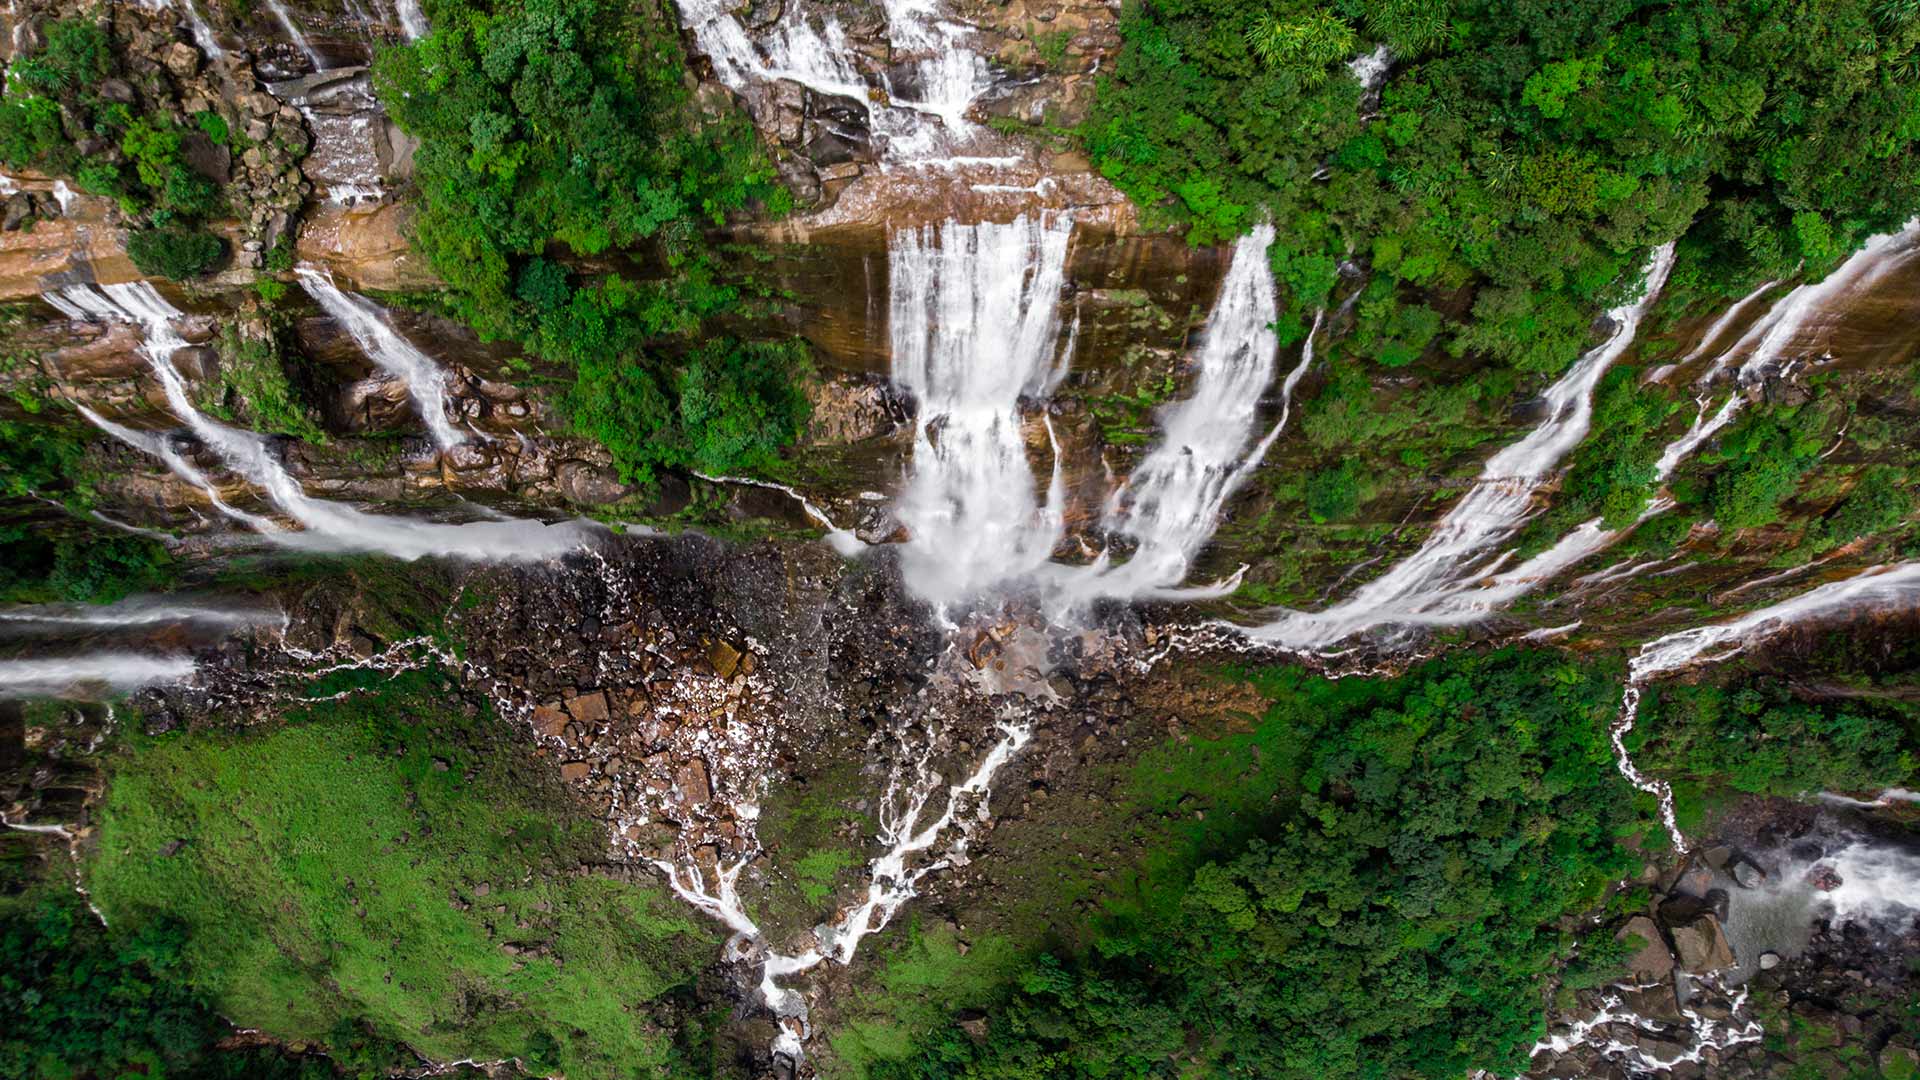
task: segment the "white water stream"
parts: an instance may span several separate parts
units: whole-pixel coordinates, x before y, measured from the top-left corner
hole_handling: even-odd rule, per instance
[[[943,613],[1005,582],[1025,579],[1046,562],[1064,530],[1062,475],[1057,447],[1044,502],[1037,495],[1021,412],[1021,398],[1045,395],[1064,373],[1069,357],[1059,354],[1059,305],[1072,222],[1059,216],[1051,221],[1021,218],[1009,224],[958,224],[897,231],[890,240],[890,329],[894,380],[918,401],[911,472],[894,510],[909,532],[900,560],[908,586]]]
[[[1349,600],[1322,612],[1292,612],[1248,632],[1257,639],[1297,650],[1320,650],[1378,626],[1455,625],[1482,617],[1487,607],[1475,581],[1493,568],[1482,564],[1524,521],[1534,508],[1534,496],[1550,479],[1557,464],[1586,435],[1592,416],[1591,393],[1605,372],[1630,347],[1642,319],[1655,300],[1674,261],[1671,243],[1655,251],[1634,300],[1608,313],[1614,327],[1607,340],[1578,359],[1545,393],[1546,415],[1542,423],[1519,442],[1500,451],[1487,464],[1471,490],[1448,512],[1418,551],[1360,589]]]
[[[216,422],[194,407],[182,377],[173,365],[173,355],[186,344],[171,324],[180,314],[146,281],[101,287],[74,286],[45,298],[71,317],[127,320],[143,326],[146,336],[143,349],[173,412],[200,441],[249,482],[261,488],[273,505],[303,527],[301,532],[261,529],[272,542],[307,550],[377,552],[405,560],[437,556],[483,561],[534,561],[556,557],[585,543],[595,527],[580,520],[553,525],[514,519],[445,524],[375,514],[309,496],[287,471],[266,437]],[[211,492],[203,476],[180,456],[170,451],[159,454],[178,475]],[[163,441],[118,429],[134,445],[159,452]],[[216,499],[217,507],[250,523],[260,519],[241,515]]]
[[[264,606],[238,606],[199,601],[193,599],[153,595],[138,595],[114,603],[101,605],[54,603],[0,608],[0,624],[26,629],[45,628],[117,629],[193,623],[224,628],[240,628],[274,624],[285,625],[286,615],[278,609]]]
[[[1829,582],[1783,602],[1747,613],[1736,619],[1676,632],[1644,644],[1630,663],[1622,709],[1610,732],[1619,770],[1635,786],[1658,797],[1663,823],[1677,850],[1684,852],[1689,846],[1676,821],[1671,787],[1664,781],[1648,777],[1635,766],[1623,742],[1636,721],[1643,688],[1651,680],[1698,664],[1722,661],[1792,625],[1840,613],[1857,614],[1913,603],[1920,595],[1920,560],[1895,565],[1871,567],[1847,578]]]
[[[83,699],[116,695],[159,683],[184,680],[196,670],[192,659],[183,655],[156,655],[127,651],[104,651],[68,657],[0,660],[0,699],[48,697]]]
[[[341,290],[333,282],[330,273],[305,265],[295,268],[303,289],[351,336],[374,365],[405,384],[436,445],[443,451],[465,442],[468,436],[454,427],[449,415],[447,384],[451,375],[394,329],[386,312],[364,297]]]
[[[315,71],[325,70],[327,65],[322,57],[309,41],[280,0],[264,0],[266,7],[280,25],[290,40],[309,60]]]
[[[429,24],[423,13],[418,0],[396,0],[396,11],[404,34],[408,40],[416,40],[427,35],[430,31]]]
[[[1239,574],[1208,586],[1181,589],[1194,559],[1215,532],[1225,504],[1277,438],[1289,418],[1292,392],[1313,361],[1313,335],[1321,324],[1318,315],[1303,347],[1301,359],[1283,381],[1280,417],[1249,453],[1263,395],[1272,381],[1278,342],[1273,326],[1278,315],[1269,251],[1275,232],[1263,224],[1237,242],[1194,362],[1198,372],[1190,395],[1160,411],[1161,440],[1111,499],[1104,514],[1107,529],[1136,543],[1132,556],[1115,565],[1106,551],[1087,567],[1060,568],[1050,578],[1073,605],[1098,597],[1202,599],[1230,594],[1239,584]]]
[[[932,0],[884,0],[896,69],[912,72],[903,82],[882,70],[871,81],[852,62],[857,53],[832,12],[815,14],[802,4],[789,2],[778,23],[757,42],[747,34],[730,0],[680,0],[681,17],[722,83],[743,94],[762,84],[788,80],[825,95],[851,98],[867,107],[872,132],[882,140],[887,161],[911,164],[945,164],[953,147],[970,139],[977,129],[964,114],[991,81],[986,60],[970,48],[971,27],[942,17]]]

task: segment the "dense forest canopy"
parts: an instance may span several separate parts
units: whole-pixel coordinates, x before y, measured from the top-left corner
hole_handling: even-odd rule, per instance
[[[1256,3],[1239,0],[1136,0],[1122,19],[1127,44],[1084,133],[1097,165],[1158,220],[1186,223],[1201,244],[1236,235],[1265,214],[1281,225],[1275,259],[1298,318],[1327,301],[1340,260],[1363,259],[1376,275],[1370,287],[1398,300],[1362,310],[1358,334],[1380,364],[1401,364],[1437,337],[1450,351],[1482,353],[1525,370],[1556,371],[1576,356],[1594,310],[1629,287],[1647,248],[1684,235],[1674,289],[1683,294],[1736,295],[1761,279],[1824,273],[1869,235],[1894,229],[1920,209],[1920,8],[1894,0],[1848,0],[1811,6],[1786,0],[1574,0],[1568,3],[1398,0]],[[1394,65],[1374,110],[1342,65],[1383,45]],[[1425,304],[1473,286],[1471,318],[1441,318]]]

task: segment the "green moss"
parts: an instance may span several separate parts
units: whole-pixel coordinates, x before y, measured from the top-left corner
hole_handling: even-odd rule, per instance
[[[402,1040],[435,1058],[522,1056],[577,1075],[666,1075],[673,1054],[649,1005],[685,986],[713,944],[712,933],[663,892],[571,872],[602,843],[596,822],[569,814],[564,797],[487,714],[469,720],[433,674],[413,671],[335,701],[300,708],[264,730],[130,741],[118,757],[101,821],[101,844],[87,874],[92,895],[116,927],[176,919],[193,933],[184,951],[186,979],[236,1021],[286,1038],[325,1041],[343,1021],[362,1020],[381,1036]]]

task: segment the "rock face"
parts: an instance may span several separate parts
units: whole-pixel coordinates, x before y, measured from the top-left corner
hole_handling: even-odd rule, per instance
[[[1644,943],[1627,962],[1628,968],[1638,980],[1643,982],[1665,980],[1673,971],[1675,963],[1657,924],[1648,916],[1635,916],[1615,936],[1621,940],[1637,940]]]
[[[1718,918],[1707,912],[1689,922],[1671,927],[1671,932],[1680,967],[1691,973],[1702,974],[1725,970],[1734,966],[1735,957]]]

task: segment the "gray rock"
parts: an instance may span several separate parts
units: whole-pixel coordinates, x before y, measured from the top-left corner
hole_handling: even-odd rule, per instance
[[[15,231],[21,229],[34,215],[34,206],[32,198],[28,193],[17,191],[7,196],[4,205],[4,211],[0,213],[0,229],[7,231]]]
[[[1619,940],[1636,937],[1646,943],[1628,960],[1628,968],[1641,982],[1668,978],[1675,966],[1674,959],[1654,921],[1646,916],[1636,916],[1628,921],[1615,936]]]
[[[1745,889],[1756,889],[1767,881],[1767,873],[1754,863],[1743,858],[1732,863],[1730,872],[1736,884]]]
[[[1671,927],[1671,933],[1680,966],[1688,972],[1705,973],[1724,970],[1733,966],[1735,962],[1734,954],[1717,917],[1711,913],[1704,913],[1689,922]]]
[[[1770,970],[1779,966],[1783,960],[1777,952],[1768,951],[1761,954],[1758,959],[1758,965],[1761,970]]]

